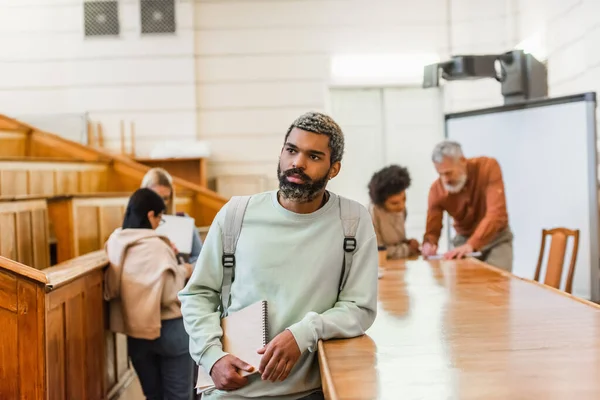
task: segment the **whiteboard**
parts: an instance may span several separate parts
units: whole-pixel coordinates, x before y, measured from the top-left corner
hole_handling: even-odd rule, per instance
[[[597,271],[599,267],[598,240],[598,220],[595,113],[596,104],[594,92],[561,98],[548,99],[517,105],[510,105],[484,110],[446,115],[446,135],[448,139],[458,141],[462,146],[466,157],[488,156],[496,158],[500,164],[504,180],[509,222],[514,235],[514,251],[513,274],[533,280],[540,248],[542,229],[561,227],[580,230],[580,241],[573,285],[573,295],[588,299],[599,300]],[[563,277],[567,274],[571,251],[569,246],[567,250]]]

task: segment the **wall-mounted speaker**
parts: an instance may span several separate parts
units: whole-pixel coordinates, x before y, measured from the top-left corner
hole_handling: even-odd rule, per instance
[[[84,19],[85,35],[86,37],[109,36],[118,36],[120,32],[118,1],[109,0],[98,0],[94,1],[84,1]]]
[[[176,32],[175,9],[175,0],[140,0],[141,18],[141,34],[168,34]]]

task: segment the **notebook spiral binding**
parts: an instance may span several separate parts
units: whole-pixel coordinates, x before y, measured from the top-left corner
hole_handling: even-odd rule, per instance
[[[262,333],[263,339],[262,337],[263,345],[263,347],[267,345],[269,340],[268,335],[269,335],[268,330],[268,309],[267,302],[263,300],[262,305],[262,329],[263,329]]]

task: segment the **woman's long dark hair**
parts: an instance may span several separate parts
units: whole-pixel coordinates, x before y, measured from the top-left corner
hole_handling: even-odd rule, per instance
[[[130,198],[126,210],[122,227],[124,229],[153,229],[147,215],[149,211],[154,211],[155,216],[166,211],[166,205],[160,196],[151,189],[143,188],[136,190]]]

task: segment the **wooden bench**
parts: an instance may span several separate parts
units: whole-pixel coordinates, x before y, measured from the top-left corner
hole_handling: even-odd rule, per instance
[[[207,187],[207,159],[198,157],[186,157],[184,158],[135,158],[135,161],[145,165],[151,168],[157,167],[166,169],[171,175],[185,180],[203,187]]]
[[[103,248],[105,242],[113,231],[122,224],[124,214],[130,193],[94,193],[94,194],[51,197],[26,196],[24,199],[0,200],[0,255],[39,269],[47,268],[54,264]],[[176,207],[178,211],[191,214],[193,195],[184,193],[176,198]]]
[[[3,129],[0,123],[0,157],[9,156],[21,156],[23,157],[27,155],[27,148],[28,146],[26,133],[15,129],[11,129],[6,127]]]
[[[39,130],[34,127],[4,116],[0,115],[0,149],[0,157],[12,157],[11,162],[16,162],[15,158],[21,157],[30,160],[38,159],[52,160],[57,164],[66,160],[79,163],[93,164],[106,167],[106,173],[100,174],[98,178],[75,179],[72,175],[59,189],[65,186],[70,190],[54,190],[54,194],[73,194],[103,191],[112,192],[132,192],[138,188],[149,167],[136,162],[127,157],[75,143],[53,134]],[[191,193],[188,213],[195,218],[197,226],[209,226],[216,214],[226,202],[225,198],[206,188],[180,178],[175,173],[174,183],[177,194],[185,192]],[[49,194],[50,188],[35,182],[42,182],[50,186],[55,179],[47,179],[35,174],[28,180],[23,172],[18,173],[8,172],[6,177],[7,197],[15,197],[30,193]],[[206,170],[201,165],[199,173],[203,174],[202,183],[206,180]],[[34,190],[30,191],[29,186],[33,186]],[[0,197],[3,191],[0,186]],[[75,191],[76,186],[79,190]]]
[[[13,201],[0,201],[0,255],[33,267],[37,269],[44,269],[50,266],[48,218],[48,209],[46,200],[42,198],[29,200]]]
[[[95,193],[109,190],[108,181],[109,168],[107,164],[90,162],[76,162],[65,160],[57,161],[45,158],[36,158],[18,159],[0,158],[0,198],[9,198],[21,196],[52,196],[85,193]]]
[[[127,356],[126,338],[122,335],[115,335],[106,330],[106,308],[103,299],[103,270],[108,263],[104,252],[100,251],[75,259],[63,264],[41,271],[7,259],[0,256],[0,324],[4,332],[0,336],[0,399],[26,398],[31,399],[103,399],[116,397],[135,377]]]
[[[127,194],[96,193],[92,195],[78,195],[61,197],[49,199],[48,204],[49,215],[52,222],[52,230],[57,242],[57,262],[63,262],[78,256],[101,249],[112,232],[122,225],[125,209],[129,198]],[[192,196],[179,195],[176,199],[176,205],[177,211],[185,212],[191,214]]]

